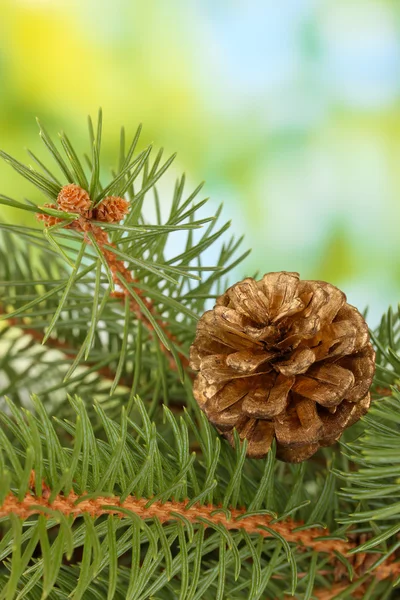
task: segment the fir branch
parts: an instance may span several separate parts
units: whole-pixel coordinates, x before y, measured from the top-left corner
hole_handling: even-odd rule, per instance
[[[259,534],[266,538],[274,537],[273,533],[280,535],[288,542],[296,544],[300,548],[306,548],[319,553],[328,554],[336,563],[338,553],[346,557],[351,550],[357,549],[357,543],[331,538],[328,530],[322,538],[320,528],[304,528],[304,524],[288,518],[278,521],[262,511],[257,515],[242,509],[229,508],[229,517],[222,512],[220,506],[210,505],[190,505],[186,502],[169,501],[163,502],[131,496],[122,500],[114,496],[79,495],[73,492],[66,495],[53,496],[51,488],[44,484],[40,497],[30,490],[22,499],[11,493],[5,498],[0,508],[0,519],[15,515],[25,521],[33,515],[60,513],[66,517],[78,518],[88,514],[93,520],[105,515],[114,515],[125,519],[131,513],[144,520],[156,519],[162,524],[169,522],[180,522],[181,517],[193,524],[204,524],[205,528],[220,526],[227,530],[244,531],[249,534]],[[381,580],[400,576],[400,561],[396,561],[391,557],[382,562],[373,559],[369,569],[373,577]],[[325,595],[316,597],[332,598],[347,587],[338,585]],[[32,487],[36,475],[31,471],[29,482]],[[380,562],[374,569],[373,562]]]
[[[86,495],[80,496],[71,491],[68,495],[57,495],[53,500],[49,501],[52,490],[44,484],[43,488],[45,495],[37,496],[29,491],[22,500],[13,494],[7,495],[0,509],[0,518],[14,514],[24,520],[28,519],[31,515],[45,513],[47,509],[61,512],[65,516],[81,517],[86,513],[95,519],[107,514],[114,514],[121,518],[125,518],[128,510],[143,519],[157,518],[160,522],[179,521],[182,516],[194,524],[204,524],[206,528],[221,525],[228,530],[245,531],[250,534],[258,533],[267,539],[273,537],[271,531],[277,533],[290,543],[334,556],[335,552],[346,555],[348,551],[355,548],[355,544],[336,539],[329,539],[329,532],[325,532],[326,536],[321,537],[321,531],[317,528],[304,529],[304,523],[287,518],[278,522],[273,517],[262,513],[254,514],[243,509],[229,508],[229,518],[220,510],[221,506],[209,505],[189,505],[185,502],[168,501],[164,502],[130,496],[122,501],[117,497],[90,495],[86,501]],[[391,571],[400,573],[400,563],[395,567],[382,567],[381,571],[388,577]]]
[[[120,426],[108,418],[101,407],[97,407],[107,435],[108,443],[94,437],[93,426],[81,401],[71,399],[77,421],[60,423],[75,440],[71,449],[62,448],[40,401],[35,398],[36,418],[19,410],[9,401],[12,418],[0,414],[7,431],[16,438],[13,448],[0,428],[0,444],[3,467],[1,473],[0,518],[12,520],[15,516],[31,526],[24,533],[26,542],[46,521],[49,528],[62,523],[63,538],[73,535],[72,524],[81,522],[86,532],[85,538],[73,541],[73,547],[96,543],[97,538],[88,533],[88,528],[99,527],[104,517],[118,519],[112,526],[116,531],[137,522],[159,559],[163,560],[168,547],[154,519],[170,534],[185,536],[185,547],[179,555],[181,570],[194,560],[196,547],[189,542],[202,530],[208,529],[206,549],[210,540],[221,550],[221,544],[227,544],[224,570],[218,581],[223,588],[228,580],[227,570],[234,568],[237,579],[242,571],[244,557],[251,556],[263,574],[262,559],[254,548],[257,538],[277,549],[286,544],[287,564],[294,584],[291,560],[303,565],[311,550],[317,561],[315,567],[319,578],[341,573],[342,561],[354,569],[353,588],[368,570],[367,579],[392,580],[400,575],[400,563],[395,552],[372,554],[358,552],[360,540],[350,535],[347,540],[335,529],[323,531],[309,521],[313,511],[296,520],[287,515],[288,509],[280,503],[279,518],[265,507],[265,494],[255,495],[254,490],[274,489],[272,466],[275,457],[269,455],[263,472],[250,482],[243,476],[242,449],[236,449],[236,462],[225,445],[221,455],[219,439],[202,416],[197,425],[187,416],[203,454],[194,459],[187,441],[187,426],[183,420],[179,428],[171,412],[166,411],[174,436],[172,447],[150,421],[144,405],[138,399],[137,406],[143,425],[127,419],[123,412]],[[141,595],[165,586],[164,579],[152,579],[147,587],[140,571],[134,581],[142,581]],[[285,504],[296,512],[304,510],[305,504],[295,491]],[[91,570],[92,576],[85,575],[83,563],[80,577],[82,590],[89,590],[96,567]],[[0,544],[0,559],[12,551],[12,537],[6,535],[5,544]],[[252,598],[260,597],[254,591],[264,589],[258,575]],[[169,567],[171,574],[177,575],[175,557]],[[248,555],[240,545],[240,539],[245,539]],[[230,494],[234,482],[236,501]],[[218,486],[209,484],[216,479],[220,482]],[[248,508],[237,508],[238,501]],[[58,543],[61,549],[66,547],[60,539]],[[40,569],[46,570],[44,557]],[[276,502],[279,486],[273,494]],[[41,533],[45,549],[48,543]],[[48,552],[55,552],[56,548],[51,545]],[[162,546],[156,551],[157,539]],[[45,521],[40,521],[40,515],[46,515]],[[138,433],[135,440],[131,428]]]
[[[151,331],[157,332],[159,337],[163,343],[161,346],[162,351],[167,353],[169,365],[174,370],[178,365],[169,353],[173,345],[177,345],[177,339],[169,331],[166,322],[156,322],[154,305],[144,295],[140,288],[135,288],[135,284],[139,282],[138,278],[133,277],[132,273],[125,267],[123,261],[117,258],[111,248],[115,249],[115,244],[113,244],[107,239],[104,244],[99,237],[99,227],[93,233],[97,240],[102,252],[113,275],[114,283],[120,286],[122,283],[124,297],[130,297],[130,307],[138,319],[143,321],[144,325]],[[188,359],[178,348],[178,353],[182,362],[184,367],[188,369]]]
[[[167,324],[164,322],[157,323],[155,316],[155,311],[154,306],[148,299],[144,297],[143,293],[139,288],[135,291],[135,284],[140,281],[133,276],[131,272],[124,264],[123,260],[117,258],[114,252],[116,246],[110,241],[107,233],[103,229],[96,225],[92,224],[90,220],[81,217],[67,226],[76,230],[84,234],[84,240],[88,243],[94,244],[101,253],[112,275],[113,282],[123,290],[122,293],[113,292],[112,296],[119,298],[125,302],[125,297],[130,297],[130,306],[132,311],[138,319],[142,321],[147,329],[152,332],[156,332],[162,343],[161,348],[167,355],[170,368],[174,369],[178,368],[177,363],[170,353],[172,345],[176,345],[177,341],[176,337],[169,332]],[[178,349],[180,360],[184,367],[188,369],[188,358]]]
[[[335,565],[337,553],[347,555],[349,551],[355,548],[356,544],[329,538],[329,532],[325,532],[327,540],[322,540],[319,529],[314,528],[304,529],[304,524],[288,518],[278,522],[269,515],[248,513],[245,509],[230,509],[229,518],[220,511],[220,507],[211,505],[203,506],[188,506],[188,502],[151,502],[150,507],[148,498],[138,499],[132,495],[121,502],[120,497],[108,496],[85,495],[80,496],[71,491],[68,495],[58,495],[52,498],[51,489],[43,483],[41,497],[35,495],[34,490],[36,477],[32,471],[29,478],[31,489],[22,499],[11,493],[6,496],[0,509],[0,518],[6,518],[15,515],[24,521],[35,515],[50,515],[57,519],[72,517],[74,519],[88,515],[93,519],[106,515],[115,515],[123,519],[135,515],[145,521],[151,519],[162,524],[173,522],[180,522],[180,517],[196,525],[202,524],[206,527],[222,527],[230,531],[242,531],[248,534],[259,534],[266,538],[271,537],[271,531],[280,535],[288,542],[297,544],[302,549],[308,548],[318,553],[331,555],[331,562]],[[361,597],[373,580],[394,579],[400,575],[400,561],[396,562],[392,559],[383,561],[371,561],[379,563],[375,569],[373,563],[369,568],[369,575],[355,578],[352,584],[336,584],[329,590],[313,590],[313,596],[322,600],[330,600],[338,597],[343,592],[357,591],[355,597]]]
[[[155,185],[171,164],[173,157],[161,164],[161,152],[150,163],[150,148],[134,156],[140,133],[139,128],[125,157],[125,133],[121,134],[119,166],[110,183],[104,187],[99,183],[99,163],[102,123],[100,111],[96,135],[94,126],[89,119],[89,132],[93,153],[88,174],[66,134],[61,132],[60,137],[66,160],[61,155],[51,137],[40,123],[40,134],[47,148],[68,182],[64,187],[39,158],[33,157],[43,174],[3,153],[3,158],[22,175],[47,193],[56,203],[37,208],[29,201],[26,205],[0,195],[0,204],[11,204],[23,210],[36,210],[38,218],[45,223],[45,237],[50,246],[44,246],[36,230],[16,225],[2,228],[24,236],[30,245],[44,251],[58,254],[74,271],[66,273],[60,298],[56,289],[49,290],[43,298],[32,295],[31,301],[17,309],[19,315],[33,315],[38,304],[45,300],[57,299],[52,318],[47,325],[46,337],[60,326],[60,315],[64,309],[70,309],[76,280],[83,276],[76,261],[80,259],[76,246],[77,239],[89,247],[82,262],[87,269],[98,260],[108,280],[111,291],[110,298],[119,298],[124,302],[128,296],[132,313],[159,342],[161,351],[165,356],[170,370],[177,370],[181,380],[188,369],[188,343],[193,336],[195,322],[213,288],[230,267],[225,266],[237,249],[231,243],[222,247],[217,267],[202,266],[199,261],[201,252],[215,243],[226,230],[228,223],[213,234],[216,217],[196,219],[195,213],[206,201],[194,202],[201,185],[184,200],[184,177],[177,183],[168,220],[162,224],[160,205]],[[111,193],[126,194],[132,208],[122,224],[117,222],[124,214],[108,218],[103,209],[109,200],[119,201],[121,208],[127,199],[106,196]],[[188,231],[185,251],[172,258],[165,256],[165,247],[169,234]],[[141,211],[147,191],[154,190],[158,216],[156,225],[147,224]],[[89,358],[88,353],[93,339],[85,341],[85,350],[78,348],[74,368]],[[210,223],[199,242],[193,236],[193,231],[206,223]],[[92,331],[96,323],[97,306],[93,306]],[[101,285],[95,298],[100,301],[105,288]],[[137,182],[140,174],[143,178],[137,189],[133,190],[133,181]],[[185,317],[185,322],[175,319],[181,312]],[[211,275],[204,278],[203,273],[209,270]],[[236,265],[244,255],[231,264]],[[191,279],[199,281],[194,287]]]
[[[359,597],[382,600],[400,583],[400,488],[399,407],[400,357],[400,312],[390,309],[373,335],[377,350],[378,370],[373,389],[374,404],[365,419],[343,435],[341,446],[326,448],[302,466],[275,463],[273,449],[264,461],[245,460],[246,444],[237,442],[233,451],[211,427],[193,399],[190,377],[186,377],[188,348],[193,339],[197,317],[207,309],[205,303],[227,289],[226,273],[247,255],[235,256],[240,240],[223,242],[214,266],[203,265],[202,255],[225,233],[229,224],[215,226],[221,209],[209,220],[198,214],[206,200],[196,200],[200,187],[184,199],[184,176],[177,181],[167,217],[155,186],[174,158],[162,162],[162,150],[152,160],[150,147],[136,153],[140,127],[127,151],[122,130],[117,168],[109,181],[100,182],[102,113],[95,128],[89,119],[90,157],[85,165],[67,135],[61,134],[61,152],[41,125],[41,137],[61,173],[61,177],[30,153],[40,172],[2,153],[3,158],[54,203],[39,207],[0,195],[0,204],[32,212],[47,226],[45,240],[36,228],[0,223],[1,345],[2,392],[14,397],[1,402],[0,420],[0,599],[56,598],[134,600],[153,598],[193,600],[282,598],[288,592],[302,600]],[[151,189],[157,223],[147,224],[144,208]],[[177,233],[185,237],[183,246],[171,257],[168,241]],[[73,396],[66,402],[66,390],[97,401],[94,407]],[[33,397],[35,412],[25,409],[31,391],[39,391],[43,400]],[[179,416],[161,405],[179,408]],[[70,203],[74,192],[78,201]]]

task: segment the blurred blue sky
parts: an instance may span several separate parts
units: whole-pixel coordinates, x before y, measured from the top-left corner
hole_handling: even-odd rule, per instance
[[[245,234],[254,251],[234,277],[280,269],[299,271],[303,277],[329,280],[346,290],[350,301],[362,309],[368,304],[373,325],[390,303],[396,306],[400,296],[400,241],[397,233],[400,216],[400,89],[400,5],[394,0],[288,0],[280,3],[271,1],[154,0],[144,3],[127,0],[3,0],[0,23],[0,146],[23,159],[23,146],[39,148],[33,116],[38,115],[53,128],[65,128],[78,143],[84,140],[85,115],[103,106],[106,121],[104,157],[106,165],[112,165],[118,126],[125,123],[129,132],[142,120],[145,127],[145,140],[179,153],[174,175],[185,169],[191,186],[206,178],[206,194],[212,196],[212,211],[223,200],[225,217],[232,218],[234,231]],[[2,164],[0,168],[1,191],[17,198],[28,192]]]

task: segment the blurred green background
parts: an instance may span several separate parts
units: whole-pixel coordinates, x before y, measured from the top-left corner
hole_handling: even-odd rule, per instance
[[[368,305],[371,324],[375,324],[384,309],[400,300],[400,2],[392,0],[241,0],[147,0],[0,0],[0,147],[26,162],[25,146],[43,155],[34,117],[39,116],[51,131],[65,129],[77,146],[87,144],[86,115],[103,106],[105,124],[103,161],[106,166],[115,164],[120,124],[132,134],[139,121],[144,123],[144,141],[179,153],[171,178],[184,170],[192,187],[205,178],[212,211],[223,201],[225,217],[232,218],[234,231],[245,234],[254,251],[234,276],[281,269],[299,271],[303,278],[321,278],[339,285],[361,310]],[[41,202],[38,194],[2,163],[0,167],[0,191],[20,200],[24,195]],[[1,207],[5,219],[14,221],[22,217]]]

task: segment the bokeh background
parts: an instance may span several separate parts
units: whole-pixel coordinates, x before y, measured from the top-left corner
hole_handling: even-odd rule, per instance
[[[211,213],[223,201],[225,217],[232,218],[234,231],[245,236],[254,251],[234,276],[281,269],[299,271],[303,277],[327,279],[343,288],[352,302],[362,309],[369,305],[369,322],[375,325],[388,305],[400,301],[400,4],[397,0],[174,0],[0,0],[0,147],[24,161],[24,147],[37,151],[40,146],[34,117],[39,116],[52,132],[63,127],[78,146],[86,144],[86,115],[103,107],[105,122],[103,160],[113,165],[121,123],[132,133],[139,122],[145,123],[144,141],[179,152],[174,174],[184,170],[192,187],[205,178]],[[40,198],[5,165],[0,165],[0,191],[18,199],[27,194],[34,201]],[[22,216],[0,207],[4,219],[15,221]]]

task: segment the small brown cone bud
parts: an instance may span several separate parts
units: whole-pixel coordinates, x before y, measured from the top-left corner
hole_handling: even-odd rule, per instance
[[[199,320],[195,340],[191,348],[190,366],[199,372],[194,383],[194,396],[212,424],[233,444],[233,427],[237,430],[240,438],[248,440],[248,457],[261,458],[267,454],[275,437],[277,445],[277,457],[286,462],[300,462],[308,458],[321,447],[333,444],[347,428],[367,412],[370,402],[369,390],[375,370],[375,354],[369,339],[368,327],[358,310],[347,303],[345,294],[331,284],[320,281],[300,280],[298,273],[279,272],[266,274],[260,281],[248,278],[234,285],[218,298],[214,309],[206,312]]]
[[[62,219],[56,217],[51,215],[40,213],[36,213],[36,217],[38,221],[42,221],[46,227],[51,227],[57,224],[62,222]],[[56,204],[45,204],[44,207],[49,208],[56,210],[59,208]]]
[[[88,192],[76,184],[69,184],[62,187],[58,195],[57,202],[59,208],[64,211],[77,213],[86,218],[90,218],[90,213],[91,201]]]
[[[128,212],[129,202],[123,198],[114,196],[110,196],[103,199],[101,203],[94,209],[93,214],[94,219],[99,221],[108,222],[119,222],[125,217]]]

